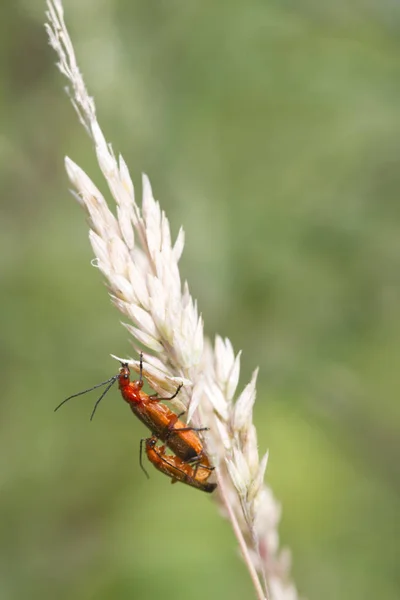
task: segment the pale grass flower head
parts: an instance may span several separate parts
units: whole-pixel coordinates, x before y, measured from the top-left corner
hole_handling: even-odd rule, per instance
[[[256,397],[257,369],[241,393],[237,393],[240,371],[240,352],[235,354],[230,340],[217,336],[213,347],[204,337],[202,318],[185,282],[180,279],[179,262],[184,246],[184,234],[181,228],[175,241],[171,239],[169,220],[155,198],[148,178],[143,175],[141,207],[136,203],[134,188],[127,165],[121,156],[117,158],[105,138],[97,120],[94,101],[88,94],[76,61],[73,47],[64,20],[61,0],[48,0],[47,29],[49,39],[59,58],[58,66],[69,82],[69,94],[81,122],[92,139],[99,166],[115,205],[115,215],[110,209],[107,201],[85,172],[68,157],[65,161],[66,170],[74,189],[74,196],[86,212],[90,229],[89,238],[95,257],[93,263],[106,279],[111,300],[126,320],[123,325],[132,337],[135,358],[113,358],[128,363],[133,370],[139,371],[137,341],[145,348],[143,375],[154,390],[162,396],[172,394],[179,385],[183,384],[176,406],[187,410],[187,421],[210,428],[203,441],[216,467],[217,489],[215,495],[223,513],[231,522],[258,598],[273,600],[298,600],[296,589],[288,580],[289,562],[287,554],[279,554],[278,524],[280,517],[280,508],[271,491],[263,482],[269,454],[259,457],[256,428],[253,423],[253,408]]]

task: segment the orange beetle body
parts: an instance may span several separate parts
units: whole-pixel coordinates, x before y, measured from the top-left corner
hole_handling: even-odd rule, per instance
[[[209,467],[199,464],[195,467],[185,462],[176,456],[166,454],[166,445],[157,446],[157,438],[154,436],[141,441],[141,456],[142,454],[142,442],[145,441],[145,449],[148,460],[153,464],[156,469],[168,476],[172,479],[172,483],[181,482],[200,490],[209,493],[213,492],[218,485],[215,483],[210,483],[207,481],[213,471]],[[141,465],[144,471],[144,469],[141,461]]]
[[[143,380],[130,381],[130,371],[128,365],[124,364],[121,368],[118,379],[120,390],[123,398],[129,405],[132,411],[157,438],[162,440],[177,456],[185,462],[198,462],[210,464],[204,451],[202,443],[195,428],[189,427],[172,411],[166,405],[161,403],[160,400],[170,400],[177,394],[179,390],[170,398],[159,398],[155,396],[150,396],[142,391]]]

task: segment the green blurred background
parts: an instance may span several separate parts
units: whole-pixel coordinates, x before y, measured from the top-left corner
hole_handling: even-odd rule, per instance
[[[65,0],[66,17],[89,89],[96,99],[99,118],[107,137],[126,159],[140,197],[140,172],[147,172],[176,233],[182,223],[188,238],[181,266],[204,315],[208,335],[226,334],[243,353],[242,386],[258,364],[261,370],[255,415],[261,451],[270,448],[268,481],[283,506],[281,541],[293,551],[293,577],[301,593],[310,600],[398,599],[400,594],[399,555],[400,425],[400,5],[389,0],[328,1],[314,0],[240,0],[236,2],[180,0]],[[131,354],[126,332],[119,324],[120,316],[111,306],[99,272],[90,266],[91,255],[83,213],[69,195],[62,157],[68,154],[102,186],[91,146],[70,105],[42,27],[44,3],[40,0],[11,0],[2,4],[0,27],[0,184],[1,354],[0,455],[0,599],[155,599],[252,598],[252,588],[236,551],[233,535],[209,498],[185,486],[173,487],[155,471],[148,482],[138,468],[138,443],[144,432],[113,390],[91,424],[88,419],[95,397],[82,397],[55,415],[52,410],[64,397],[114,374],[115,363],[108,354]]]

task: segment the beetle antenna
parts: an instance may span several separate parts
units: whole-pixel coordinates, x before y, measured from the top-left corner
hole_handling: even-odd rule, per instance
[[[142,382],[143,378],[143,352],[140,352],[140,364],[139,377],[139,381]]]
[[[148,441],[144,438],[143,437],[140,441],[140,446],[139,463],[142,470],[145,474],[147,478],[148,480],[149,478],[149,477],[148,473],[145,468],[143,464],[143,443]]]
[[[72,395],[67,398],[60,403],[54,410],[55,413],[63,404],[64,404],[71,399],[87,393],[110,382],[110,381],[114,382],[118,377],[118,375],[115,375],[109,379],[92,387],[78,393]],[[111,386],[110,386],[106,389],[108,390]]]
[[[90,419],[91,422],[93,418],[97,408],[100,402],[104,397],[115,382],[117,380],[118,376],[114,376],[109,384],[96,402],[93,409]]]

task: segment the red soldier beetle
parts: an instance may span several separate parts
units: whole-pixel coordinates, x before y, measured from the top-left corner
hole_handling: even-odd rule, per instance
[[[170,455],[166,453],[166,445],[157,446],[158,439],[154,435],[150,438],[142,439],[140,443],[140,466],[149,479],[149,475],[143,465],[142,459],[143,451],[143,442],[145,445],[145,451],[148,459],[154,466],[158,470],[172,479],[171,483],[181,482],[200,490],[208,493],[212,493],[218,485],[207,481],[210,476],[213,468],[199,463],[194,467],[181,459],[175,455]]]

